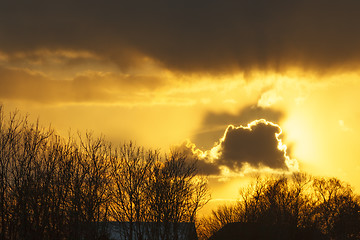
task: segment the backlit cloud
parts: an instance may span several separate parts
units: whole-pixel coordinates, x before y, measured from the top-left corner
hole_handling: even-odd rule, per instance
[[[224,129],[226,129],[230,124],[245,125],[257,119],[266,119],[269,121],[276,123],[283,119],[285,114],[281,111],[275,109],[265,108],[254,105],[250,105],[240,108],[242,109],[235,114],[224,112],[217,113],[215,112],[208,112],[204,117],[201,127],[198,132],[194,137],[194,142],[199,143],[206,147],[212,147],[217,140],[224,134]]]
[[[244,163],[247,163],[254,167],[266,166],[275,169],[287,169],[288,167],[287,162],[289,157],[287,156],[285,144],[283,145],[279,137],[282,132],[281,128],[277,125],[262,119],[251,122],[246,126],[235,127],[231,125],[227,128],[223,137],[215,148],[218,150],[218,164],[227,166],[228,168],[237,170],[241,168]]]
[[[178,147],[178,150],[183,152],[191,159],[197,160],[200,173],[213,175],[218,173],[225,169],[232,172],[236,172],[240,173],[247,170],[245,168],[260,169],[266,168],[285,172],[298,170],[298,164],[296,160],[289,157],[287,153],[287,149],[286,145],[282,143],[281,137],[282,131],[279,125],[273,123],[262,119],[251,122],[246,126],[240,126],[236,127],[232,125],[228,126],[222,138],[215,144],[213,148],[207,151],[202,151],[196,148],[195,144],[188,142]]]

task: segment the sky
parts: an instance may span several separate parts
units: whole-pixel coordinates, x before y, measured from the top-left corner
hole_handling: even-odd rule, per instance
[[[33,120],[40,119],[41,124],[53,126],[60,135],[66,136],[71,131],[83,131],[91,130],[116,144],[131,140],[142,146],[167,152],[170,148],[185,151],[189,158],[198,160],[200,173],[208,176],[213,202],[237,197],[239,187],[253,176],[264,173],[283,174],[300,171],[319,176],[336,177],[351,184],[360,193],[360,151],[359,145],[360,121],[360,13],[360,2],[355,0],[334,1],[330,0],[277,1],[259,0],[218,1],[214,0],[154,1],[137,0],[131,1],[68,1],[15,1],[3,0],[0,9],[0,101],[7,111],[19,110]]]

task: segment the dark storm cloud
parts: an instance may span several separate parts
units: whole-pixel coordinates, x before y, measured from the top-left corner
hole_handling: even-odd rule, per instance
[[[265,167],[275,170],[290,171],[298,171],[298,164],[296,160],[290,158],[286,150],[286,146],[282,144],[280,137],[282,132],[281,128],[277,125],[264,119],[260,119],[243,126],[236,127],[232,125],[228,126],[222,138],[215,144],[213,148],[206,151],[202,151],[196,147],[196,145],[190,142],[186,142],[176,148],[177,152],[182,152],[188,159],[197,161],[200,174],[211,175],[219,175],[221,167],[226,167],[234,172],[241,172],[249,166],[256,170]]]
[[[0,15],[0,49],[8,53],[27,52],[39,49],[83,49],[115,63],[123,69],[138,64],[139,57],[147,56],[163,64],[170,69],[188,72],[194,71],[221,72],[232,70],[270,69],[280,71],[290,65],[294,65],[307,69],[324,71],[336,67],[356,67],[360,60],[360,49],[357,45],[360,41],[360,16],[358,12],[360,1],[354,0],[335,1],[329,0],[280,1],[258,0],[218,1],[213,0],[161,1],[97,1],[93,0],[83,1],[9,1],[1,2]]]
[[[207,148],[212,147],[215,142],[223,135],[225,127],[231,124],[236,125],[246,125],[251,122],[257,119],[266,119],[272,122],[277,123],[284,117],[284,113],[278,110],[267,108],[260,107],[255,105],[249,105],[239,110],[238,114],[222,113],[210,112],[205,115],[201,128],[195,136],[193,141],[198,144],[201,143],[203,147]]]
[[[218,163],[226,166],[232,169],[241,169],[244,163],[247,163],[254,167],[265,166],[275,169],[287,169],[286,160],[286,152],[278,148],[279,142],[277,135],[281,133],[281,130],[279,126],[270,123],[266,121],[260,120],[261,121],[254,122],[247,127],[239,127],[229,126],[226,131],[224,137],[220,143],[220,155]]]

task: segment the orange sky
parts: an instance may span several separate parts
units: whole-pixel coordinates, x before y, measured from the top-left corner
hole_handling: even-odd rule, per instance
[[[7,111],[17,108],[34,120],[38,117],[44,125],[50,124],[61,134],[66,136],[69,130],[78,131],[94,130],[97,134],[102,134],[115,143],[133,139],[137,144],[166,151],[176,144],[202,161],[205,173],[210,174],[209,184],[214,200],[236,198],[238,187],[256,172],[290,172],[289,166],[283,163],[286,158],[297,164],[300,170],[316,175],[337,177],[349,183],[360,191],[359,109],[360,95],[360,48],[359,15],[356,11],[360,6],[357,1],[281,1],[273,2],[262,0],[231,3],[212,1],[183,1],[179,3],[164,1],[149,4],[147,0],[131,3],[119,1],[88,1],[84,4],[76,4],[70,1],[52,2],[5,1],[0,11],[0,100]],[[256,119],[264,119],[277,125],[257,125],[259,130],[244,130],[247,125]],[[229,125],[233,125],[234,135],[225,134]],[[277,144],[281,140],[287,150],[279,150]],[[282,133],[276,138],[276,134],[281,127]]]

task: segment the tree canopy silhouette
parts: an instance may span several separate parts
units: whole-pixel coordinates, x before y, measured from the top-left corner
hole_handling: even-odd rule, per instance
[[[188,161],[184,155],[175,152],[163,157],[156,151],[146,150],[130,142],[114,147],[102,137],[96,137],[91,133],[65,139],[55,134],[52,128],[42,128],[38,122],[32,123],[16,112],[6,115],[0,105],[0,239],[98,239],[106,237],[106,222],[112,221],[129,222],[130,229],[140,222],[154,222],[175,224],[182,222],[194,222],[198,211],[207,201],[209,196],[205,179],[198,177],[195,163]],[[125,239],[135,239],[132,229]],[[135,233],[138,238],[143,234],[139,231]],[[167,232],[161,232],[166,236]]]
[[[181,223],[196,223],[198,211],[210,200],[206,179],[198,175],[196,163],[186,157],[186,153],[173,151],[166,155],[162,155],[157,151],[145,149],[131,142],[115,147],[103,137],[95,137],[92,133],[80,134],[76,137],[63,138],[57,135],[53,129],[40,127],[39,122],[31,123],[17,112],[6,114],[0,104],[0,239],[8,240],[17,239],[108,239],[108,222],[118,222],[114,226],[123,226],[121,239],[141,239],[152,234],[151,238],[174,239],[174,233],[185,227]],[[222,206],[212,211],[211,215],[200,220],[197,229],[201,239],[207,239],[226,224],[238,222],[252,226],[261,226],[265,229],[277,226],[285,226],[292,231],[298,230],[302,233],[309,231],[319,232],[328,239],[360,239],[360,200],[349,185],[335,178],[325,178],[313,177],[304,173],[295,173],[290,175],[257,178],[251,185],[240,189],[240,199],[234,204]]]
[[[228,223],[253,223],[262,226],[273,226],[273,229],[281,225],[284,232],[287,229],[293,229],[320,232],[328,239],[360,239],[360,205],[359,196],[354,193],[349,185],[335,178],[323,178],[315,177],[302,173],[295,173],[290,176],[278,176],[258,178],[251,185],[240,190],[240,199],[234,204],[221,206],[217,209],[212,211],[211,216],[203,219],[199,230],[200,238],[207,239]]]

